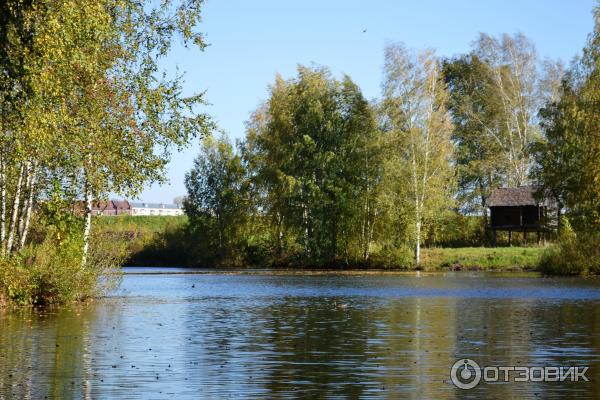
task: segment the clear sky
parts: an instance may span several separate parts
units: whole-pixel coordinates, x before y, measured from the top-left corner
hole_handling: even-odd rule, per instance
[[[267,97],[268,86],[278,72],[287,78],[294,75],[297,64],[317,64],[329,67],[337,78],[347,73],[361,88],[368,99],[379,97],[384,47],[387,42],[401,41],[411,48],[435,48],[439,56],[451,56],[467,52],[479,32],[494,34],[522,32],[535,42],[540,57],[559,58],[568,63],[580,51],[593,27],[591,11],[597,2],[593,0],[365,0],[207,0],[203,10],[204,17],[201,29],[210,45],[204,52],[186,50],[177,45],[166,62],[170,69],[186,72],[185,93],[206,92],[206,99],[212,104],[205,109],[233,139],[244,137],[244,124],[252,110]],[[168,185],[147,187],[140,198],[146,201],[171,202],[175,196],[185,194],[184,177],[198,151],[198,141],[181,153],[175,153],[167,171]]]

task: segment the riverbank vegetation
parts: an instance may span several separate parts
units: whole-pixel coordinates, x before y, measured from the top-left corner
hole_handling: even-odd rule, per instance
[[[128,242],[130,262],[217,267],[390,267],[407,268],[496,267],[518,263],[529,268],[537,250],[438,250],[451,247],[479,247],[491,245],[487,202],[492,191],[498,187],[537,186],[539,195],[551,196],[565,216],[558,242],[542,256],[539,266],[549,273],[598,273],[598,233],[600,226],[600,10],[594,11],[595,27],[582,54],[567,69],[558,61],[540,60],[531,41],[522,34],[477,37],[468,53],[441,59],[432,49],[412,50],[399,42],[384,47],[381,98],[368,100],[350,76],[334,77],[327,67],[299,66],[294,77],[276,76],[265,99],[247,121],[245,138],[233,144],[225,135],[214,135],[215,125],[199,109],[204,103],[203,95],[183,96],[183,76],[168,74],[161,66],[174,41],[202,50],[206,46],[198,28],[202,0],[179,0],[148,4],[127,0],[52,0],[39,3],[8,0],[0,4],[0,291],[5,299],[28,305],[82,299],[97,294],[123,256],[120,244]],[[171,152],[182,148],[201,135],[200,153],[186,177],[185,218],[138,225],[130,239],[126,219],[92,222],[92,202],[112,194],[134,198],[147,183],[162,181]]]
[[[163,179],[163,169],[173,148],[179,149],[197,135],[207,131],[211,125],[208,117],[196,109],[203,103],[202,95],[182,96],[182,76],[168,77],[159,65],[175,39],[181,39],[184,44],[203,49],[205,45],[196,27],[200,19],[201,0],[167,1],[149,4],[126,0],[22,2],[8,0],[0,5],[0,263],[0,290],[4,297],[18,303],[37,304],[81,299],[97,294],[106,280],[109,263],[119,265],[120,255],[118,245],[106,246],[101,237],[93,244],[91,225],[92,200],[105,198],[109,193],[134,197],[146,183]]]
[[[205,257],[205,246],[197,246],[198,234],[189,231],[190,227],[186,217],[162,217],[158,216],[126,217],[105,218],[101,217],[94,219],[94,232],[106,238],[114,238],[125,246],[125,264],[133,266],[159,266],[164,267],[179,266],[198,267],[196,266],[214,267],[214,264],[204,264],[197,262]],[[465,219],[461,218],[451,223],[447,222],[445,231],[436,233],[437,242],[425,242],[422,252],[422,261],[419,269],[426,271],[438,271],[451,270],[455,271],[478,270],[488,271],[537,270],[543,254],[547,251],[546,247],[536,245],[535,241],[526,242],[515,237],[510,247],[506,246],[508,238],[504,235],[498,238],[501,247],[480,247],[481,238],[477,235],[482,223],[478,218]],[[252,267],[256,268],[275,267],[293,267],[303,269],[314,269],[309,265],[271,264],[267,254],[256,252],[241,253],[242,260],[237,264],[222,264],[221,267]],[[414,270],[413,258],[409,257],[402,263],[391,264],[390,259],[374,261],[368,264],[337,265],[331,264],[325,267],[331,268],[360,269],[370,268]],[[462,241],[470,223],[472,228],[470,241]]]
[[[209,136],[202,141],[200,153],[186,179],[188,194],[183,205],[190,221],[181,230],[161,236],[162,246],[178,242],[178,252],[187,256],[187,264],[206,266],[396,267],[425,268],[421,248],[491,245],[487,199],[496,187],[538,186],[538,195],[550,196],[573,226],[575,239],[561,239],[542,259],[540,266],[548,265],[548,260],[569,259],[569,251],[581,250],[580,263],[589,264],[593,255],[586,243],[595,243],[600,214],[598,115],[600,13],[595,11],[596,26],[582,55],[566,69],[560,61],[540,60],[531,41],[521,34],[493,37],[483,33],[475,40],[471,52],[442,60],[432,50],[414,51],[397,42],[385,48],[381,98],[369,102],[348,75],[337,80],[326,67],[298,67],[296,76],[286,79],[278,75],[270,88],[268,97],[250,116],[245,139],[232,144],[226,136]],[[540,251],[525,251],[524,259],[476,262],[491,267],[521,263],[527,268],[537,265]],[[462,263],[448,252],[431,250],[434,265]],[[552,273],[576,271],[551,260],[555,267],[543,269]],[[441,253],[449,259],[441,261],[436,259]],[[577,272],[594,271],[583,266]]]

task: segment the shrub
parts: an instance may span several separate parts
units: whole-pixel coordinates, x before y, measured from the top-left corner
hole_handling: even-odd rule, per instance
[[[545,273],[550,274],[577,275],[596,274],[600,274],[600,232],[594,231],[587,232],[583,231],[576,234],[571,228],[568,221],[563,221],[563,230],[560,236],[558,242],[546,250],[542,256],[540,263],[540,270]]]
[[[118,269],[122,261],[123,247],[93,238],[91,244],[87,262],[84,267],[81,262],[81,239],[62,240],[59,243],[53,234],[49,234],[41,243],[30,245],[19,254],[0,260],[0,291],[10,303],[20,305],[36,305],[59,304],[74,301],[82,301],[102,294],[116,285],[120,276]]]

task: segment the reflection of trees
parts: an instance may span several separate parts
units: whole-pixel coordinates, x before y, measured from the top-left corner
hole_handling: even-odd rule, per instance
[[[270,398],[289,397],[318,398],[322,397],[451,398],[525,398],[539,392],[540,399],[559,395],[588,397],[600,389],[600,308],[597,301],[539,299],[424,297],[278,297],[274,296],[222,297],[207,296],[193,301],[160,303],[144,302],[113,305],[108,301],[78,309],[42,312],[25,309],[0,315],[0,398],[105,398],[126,396],[136,383],[142,396],[168,388],[182,397],[197,395],[208,398],[220,398],[236,396]],[[472,358],[482,365],[590,365],[589,383],[531,384],[486,384],[467,392],[454,388],[449,381],[449,370],[454,361],[464,357]],[[166,372],[169,362],[174,367]],[[154,377],[160,371],[160,381]]]
[[[596,303],[542,299],[463,299],[456,306],[462,311],[457,316],[457,326],[458,344],[455,350],[455,357],[469,357],[474,359],[481,365],[536,366],[587,365],[600,353],[600,310]],[[588,372],[591,383],[526,383],[494,384],[493,389],[494,396],[499,398],[522,397],[533,397],[533,393],[538,393],[539,398],[550,397],[559,393],[569,397],[574,396],[578,393],[589,395],[597,390],[600,380],[598,362]],[[489,383],[472,391],[474,396],[484,396],[490,390]],[[460,395],[460,390],[456,388],[456,393]]]
[[[457,345],[452,356],[454,360],[461,358],[470,358],[476,361],[481,367],[498,365],[507,366],[530,365],[531,341],[530,332],[532,328],[531,323],[532,314],[536,311],[531,302],[527,302],[517,299],[481,299],[466,298],[458,300],[456,306],[460,311],[457,315]],[[526,395],[518,389],[532,389],[523,385],[517,386],[512,384],[494,384],[493,388],[494,394],[502,398],[510,398],[520,392],[521,396]],[[488,384],[482,384],[470,391],[480,396],[484,396],[490,388]],[[461,389],[455,389],[457,394],[461,393]]]
[[[373,361],[381,367],[381,379],[386,391],[386,398],[396,398],[400,392],[404,398],[446,398],[452,395],[447,384],[452,350],[455,345],[455,331],[456,309],[454,305],[455,299],[425,298],[407,298],[391,300],[386,307],[379,308],[374,314],[378,330],[373,333],[373,345],[369,350],[380,358]]]
[[[86,348],[84,344],[89,319],[93,311],[86,309],[76,310],[44,311],[40,312],[27,309],[1,315],[0,344],[0,397],[5,394],[9,398],[42,398],[46,395],[50,398],[67,399],[86,397],[84,390],[86,374],[90,370],[84,364]]]
[[[269,316],[264,323],[270,333],[263,339],[272,343],[273,348],[267,359],[271,365],[265,385],[273,397],[296,393],[298,397],[324,397],[341,396],[345,398],[360,398],[369,384],[364,378],[363,370],[368,358],[368,333],[370,326],[368,314],[364,309],[356,308],[343,299],[323,298],[308,298],[273,305],[263,310]]]
[[[564,391],[563,395],[574,398],[580,396],[584,398],[600,391],[600,362],[598,358],[600,354],[600,309],[597,302],[580,300],[562,302],[538,301],[530,308],[534,310],[531,316],[531,333],[525,332],[525,336],[530,336],[531,343],[530,362],[534,365],[550,365],[554,366],[567,365],[582,366],[586,365],[591,366],[586,374],[590,382],[564,382],[557,385],[541,384],[538,391],[544,395],[544,389],[554,390],[559,389]]]

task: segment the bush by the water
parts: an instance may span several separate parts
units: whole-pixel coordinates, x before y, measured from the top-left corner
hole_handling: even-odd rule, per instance
[[[564,232],[560,237],[558,242],[551,247],[544,253],[540,262],[540,270],[546,274],[577,275],[600,274],[600,232],[580,232],[576,234],[567,227]]]
[[[116,285],[120,276],[119,269],[124,255],[123,246],[96,238],[92,239],[86,264],[82,265],[82,244],[80,239],[69,239],[58,242],[55,236],[48,234],[41,243],[31,244],[18,254],[0,260],[0,298],[9,303],[19,305],[36,305],[59,304],[74,301],[83,301],[102,294]]]

